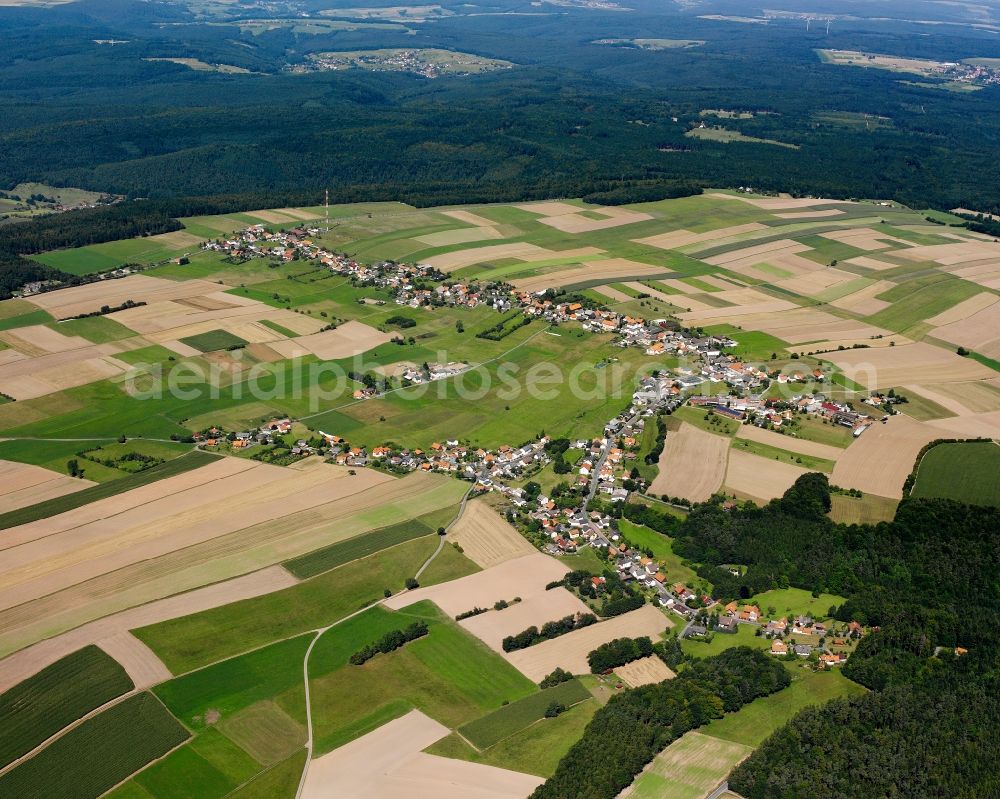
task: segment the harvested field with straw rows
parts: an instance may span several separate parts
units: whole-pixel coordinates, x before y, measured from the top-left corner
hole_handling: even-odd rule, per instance
[[[174,281],[142,275],[131,275],[122,279],[102,281],[31,296],[30,302],[47,311],[57,319],[61,319],[98,310],[105,305],[114,307],[123,304],[126,300],[153,302],[203,296],[225,290],[226,286],[203,280]]]
[[[837,462],[831,477],[831,483],[846,488],[855,488],[864,492],[897,499],[901,498],[903,482],[912,469],[917,455],[924,445],[935,438],[943,437],[940,431],[905,416],[894,416],[885,424],[873,425],[851,444]]]
[[[525,555],[533,554],[534,548],[520,533],[486,503],[480,500],[473,500],[467,504],[463,515],[448,532],[448,540],[459,545],[466,556],[483,569],[487,569],[505,561]]]
[[[728,438],[710,433],[687,423],[682,423],[679,430],[667,434],[664,447],[658,462],[659,472],[649,488],[651,493],[685,498],[695,501],[706,501],[721,487],[725,475],[730,442]]]
[[[632,687],[638,687],[673,679],[676,675],[658,656],[650,655],[614,669],[614,673]]]
[[[0,461],[0,513],[6,512],[43,502],[95,485],[92,481],[61,475],[39,466],[7,461]]]
[[[740,498],[749,498],[766,502],[783,494],[801,475],[806,474],[808,470],[786,463],[739,450],[734,448],[730,453],[726,472],[724,490],[734,493]]]
[[[913,381],[914,376],[919,376],[921,384],[987,379],[996,375],[989,368],[971,359],[961,357],[953,352],[920,342],[889,348],[870,348],[831,353],[827,357],[844,372],[845,376],[869,389],[887,388]]]

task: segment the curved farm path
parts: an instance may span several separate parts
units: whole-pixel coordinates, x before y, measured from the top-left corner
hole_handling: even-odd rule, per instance
[[[300,799],[306,780],[313,754],[314,745],[310,687],[308,674],[309,660],[314,647],[321,637],[329,630],[375,607],[383,605],[390,597],[386,597],[339,620],[332,624],[315,631],[315,635],[306,651],[303,660],[303,673],[307,739],[306,744],[307,756],[296,792],[296,799]],[[439,536],[439,543],[436,549],[427,559],[416,573],[415,579],[419,577],[436,558],[444,547],[447,532],[461,519],[474,486],[470,487],[463,497],[458,511],[454,519],[448,524],[445,535]],[[404,589],[403,593],[410,589]]]

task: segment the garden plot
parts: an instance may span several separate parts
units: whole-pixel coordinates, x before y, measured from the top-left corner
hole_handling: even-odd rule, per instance
[[[614,673],[630,686],[635,687],[658,683],[669,679],[673,679],[676,675],[658,656],[650,655],[614,669]]]
[[[852,488],[880,496],[898,499],[902,497],[902,486],[907,476],[913,468],[916,456],[924,445],[935,438],[942,437],[941,431],[903,415],[891,417],[887,423],[873,425],[851,444],[838,460],[830,479],[831,483],[846,488]]]
[[[897,238],[869,227],[822,232],[818,235],[824,238],[848,245],[856,249],[872,252],[900,247],[908,248],[912,246],[912,242]]]
[[[618,282],[625,278],[633,278],[663,274],[667,269],[623,258],[610,258],[585,262],[578,266],[511,281],[515,288],[527,291],[542,291],[549,288],[557,288],[578,283],[595,281]]]
[[[425,262],[444,272],[450,272],[469,266],[493,260],[511,258],[527,262],[544,261],[552,259],[570,259],[603,254],[603,250],[591,247],[580,248],[566,251],[556,251],[525,242],[519,242],[484,246],[426,257]]]
[[[705,244],[765,229],[768,226],[758,223],[749,223],[706,232],[698,233],[682,229],[635,240],[636,243],[652,246],[661,249],[669,250],[696,244]]]
[[[296,338],[268,342],[269,346],[286,358],[299,357],[309,353],[323,360],[335,360],[360,354],[390,341],[394,336],[353,320],[340,325],[335,329]]]
[[[534,553],[506,561],[477,573],[434,586],[423,587],[394,596],[385,602],[385,608],[398,610],[423,600],[432,601],[452,618],[475,607],[491,607],[500,600],[509,601],[519,595],[525,603],[534,597],[546,595],[545,587],[548,583],[563,579],[569,568],[557,560],[541,553]]]
[[[131,630],[280,590],[296,584],[297,580],[280,566],[273,566],[243,576],[151,602],[110,615],[26,647],[0,661],[0,693],[71,653],[91,643],[121,654],[125,636]],[[131,657],[125,658],[121,663],[137,685],[155,669],[145,655],[141,660]],[[8,651],[8,647],[1,647],[0,651]]]
[[[515,635],[532,626],[540,628],[547,622],[561,619],[567,616],[592,612],[583,602],[567,589],[560,587],[536,595],[500,611],[492,610],[463,620],[458,623],[497,652],[503,654],[502,642],[505,637]]]
[[[467,503],[464,513],[448,532],[448,540],[459,545],[466,556],[484,570],[509,560],[534,553],[535,549],[517,530],[487,504],[480,500],[473,500]]]
[[[655,643],[672,624],[665,614],[651,605],[647,604],[638,609],[602,622],[539,643],[524,649],[504,654],[505,659],[529,679],[538,682],[558,666],[576,674],[589,674],[588,654],[601,645],[617,638],[649,636]]]
[[[203,296],[228,288],[217,283],[197,279],[181,281],[174,281],[142,275],[131,275],[122,279],[110,279],[36,295],[30,298],[31,302],[58,319],[96,311],[105,305],[114,307],[123,304],[126,300],[153,302]]]
[[[450,733],[449,729],[417,710],[413,711],[308,763],[302,799],[385,799],[397,796],[413,799],[524,799],[543,782],[542,778],[485,765],[425,754],[421,751]]]
[[[736,438],[748,440],[791,452],[835,461],[845,452],[842,448],[780,434],[771,430],[760,428],[755,425],[741,425],[736,434]]]
[[[667,433],[663,450],[658,463],[659,470],[650,487],[651,493],[689,499],[697,502],[706,501],[719,489],[725,476],[730,442],[727,437],[716,435],[684,422],[678,431]]]
[[[53,499],[95,485],[92,481],[62,475],[39,466],[7,461],[0,461],[0,513],[6,512]]]
[[[991,378],[995,375],[989,368],[969,358],[964,358],[948,350],[920,342],[893,347],[870,348],[830,353],[828,358],[844,372],[845,376],[870,390],[888,388],[906,383],[934,384],[942,382],[966,381]]]
[[[724,490],[735,493],[738,497],[766,501],[783,495],[801,475],[806,474],[809,470],[786,463],[739,450],[734,448],[729,454]]]

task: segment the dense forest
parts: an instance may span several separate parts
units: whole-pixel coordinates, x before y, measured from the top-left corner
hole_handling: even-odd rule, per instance
[[[789,19],[758,26],[708,19],[671,3],[621,2],[631,10],[535,6],[527,0],[488,0],[473,13],[456,0],[443,0],[441,13],[418,24],[349,25],[303,33],[282,23],[261,31],[246,20],[312,13],[336,19],[338,2],[291,0],[274,11],[215,3],[138,3],[133,0],[84,0],[55,8],[0,8],[5,50],[0,55],[0,189],[31,179],[140,197],[296,192],[330,188],[339,199],[404,199],[418,204],[584,195],[609,203],[668,196],[706,185],[751,185],[761,189],[849,196],[890,196],[915,206],[1000,209],[998,86],[974,92],[950,92],[916,76],[822,63],[817,48],[860,49],[941,60],[1000,56],[1000,44],[972,25],[942,24],[928,37],[924,23],[906,21],[906,4],[887,0],[899,16],[894,20],[840,19],[830,32]],[[354,70],[292,74],[285,69],[325,50],[433,46],[511,61],[512,70],[431,80],[417,75]],[[746,110],[744,117],[706,120],[744,135],[791,145],[709,141],[685,135],[702,121],[704,109]],[[194,58],[249,70],[245,75],[199,71],[158,58]],[[620,44],[634,36],[693,43],[650,50]]]
[[[872,690],[863,696],[806,711],[772,737],[730,777],[733,788],[750,799],[816,797],[878,799],[885,797],[981,797],[997,795],[1000,779],[995,753],[1000,745],[997,689],[1000,685],[1000,537],[995,509],[964,505],[949,500],[903,499],[892,522],[875,525],[841,525],[829,520],[830,487],[825,475],[814,473],[801,476],[783,497],[759,508],[751,503],[729,508],[719,499],[695,506],[685,521],[669,524],[676,554],[702,565],[698,572],[714,584],[713,595],[722,600],[746,598],[770,589],[790,586],[847,596],[847,601],[830,611],[840,621],[856,620],[875,630],[863,638],[843,669],[844,675]],[[628,731],[617,709],[611,721],[598,714],[581,742],[564,758],[555,777],[535,794],[538,799],[588,799],[616,795],[630,770],[642,766],[654,733]],[[591,753],[598,739],[628,741],[614,768]],[[660,712],[659,702],[669,700],[655,691],[641,697],[652,718]],[[609,768],[616,778],[602,782],[597,768]],[[683,678],[693,663],[688,659],[677,669]],[[734,576],[729,567],[736,562],[747,568]]]

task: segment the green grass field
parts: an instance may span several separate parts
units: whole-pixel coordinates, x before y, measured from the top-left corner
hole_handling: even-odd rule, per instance
[[[685,638],[681,640],[681,647],[685,654],[696,657],[703,658],[714,656],[719,654],[727,649],[737,646],[746,646],[759,649],[770,649],[770,639],[755,634],[758,628],[753,625],[739,624],[735,634],[714,632],[710,641],[700,640],[696,638]]]
[[[38,754],[0,777],[0,795],[25,799],[91,799],[102,794],[147,764],[185,741],[190,736],[151,693],[141,693],[124,700],[83,723],[52,743]]]
[[[504,700],[513,701],[537,692],[537,687],[499,656],[428,603],[419,603],[395,614],[404,618],[415,615],[427,621],[430,628],[428,634],[387,655],[374,658],[361,666],[345,665],[310,681],[317,752],[329,751],[417,707],[452,729],[500,707]]]
[[[22,313],[17,314],[0,318],[0,331],[13,330],[17,328],[33,325],[46,324],[53,321],[53,317],[45,311],[38,309],[33,310],[26,310]]]
[[[825,619],[829,617],[829,609],[833,606],[839,606],[846,601],[846,597],[822,593],[817,597],[813,597],[811,593],[805,590],[796,588],[776,589],[759,594],[746,601],[746,604],[756,604],[766,616],[787,617],[790,622],[793,615],[808,615],[816,619]],[[776,611],[772,614],[768,609],[772,607]]]
[[[179,339],[181,342],[202,352],[208,352],[222,350],[234,347],[245,346],[248,342],[232,333],[220,329]]]
[[[411,540],[432,534],[434,530],[419,519],[414,519],[357,536],[289,561],[283,564],[288,570],[301,579],[308,578],[358,559]]]
[[[515,734],[544,718],[545,711],[551,703],[556,702],[568,707],[592,698],[590,692],[577,680],[571,680],[533,694],[504,706],[487,715],[461,726],[457,731],[467,740],[480,750],[486,749]]]
[[[1000,448],[994,442],[973,442],[967,443],[940,444],[928,450],[918,466],[917,479],[911,492],[913,497],[939,497],[952,499],[970,504],[1000,507],[1000,481],[996,478],[1000,471]]]
[[[814,672],[796,663],[787,664],[793,680],[789,687],[766,697],[759,698],[741,708],[738,712],[727,714],[724,718],[713,720],[701,730],[704,734],[753,747],[757,747],[770,735],[785,724],[801,710],[808,706],[822,704],[836,698],[858,696],[866,693],[863,687],[845,678],[839,669]]]
[[[437,536],[413,540],[370,557],[358,560],[281,591],[138,629],[134,633],[157,653],[173,673],[183,673],[279,639],[332,623],[382,597],[384,589],[399,590],[436,548]]]
[[[105,316],[97,316],[80,319],[74,319],[48,324],[50,328],[66,336],[78,336],[96,344],[106,343],[136,336],[134,331],[118,322]]]
[[[719,435],[734,436],[740,426],[740,422],[714,413],[710,413],[708,409],[702,408],[697,408],[686,405],[675,410],[669,420],[677,420],[686,422],[706,431]],[[668,421],[668,430],[672,422]]]
[[[575,742],[581,738],[585,728],[600,706],[598,701],[592,698],[576,704],[555,718],[547,719],[543,718],[482,752],[478,751],[461,738],[458,733],[453,733],[434,744],[425,751],[429,753],[537,775],[548,778],[553,774],[559,762]]]
[[[0,515],[0,530],[50,517],[117,494],[201,467],[219,457],[202,451],[194,451],[141,472],[125,476],[120,479],[90,487],[80,491]]]
[[[6,765],[31,750],[68,725],[112,699],[133,689],[133,682],[118,663],[93,644],[59,660],[0,695],[0,766]]]
[[[217,730],[210,729],[135,776],[132,780],[157,799],[185,799],[196,796],[200,799],[220,799],[261,771],[261,765]]]
[[[867,322],[898,332],[904,332],[911,327],[946,310],[975,295],[982,292],[982,287],[941,273],[937,273],[926,278],[905,281],[881,294],[877,298],[892,302],[891,306],[867,318]]]

